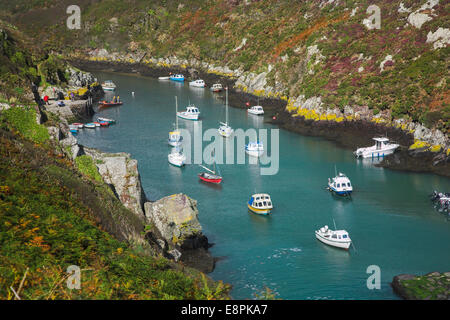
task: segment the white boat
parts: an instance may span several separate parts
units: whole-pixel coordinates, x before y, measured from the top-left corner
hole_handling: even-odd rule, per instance
[[[229,126],[228,121],[228,88],[225,88],[226,92],[226,123],[220,122],[221,125],[218,130],[219,134],[226,138],[231,136],[232,135],[234,130]]]
[[[347,231],[345,230],[330,230],[326,224],[325,226],[315,231],[316,238],[320,241],[328,245],[348,250],[351,244],[351,240]]]
[[[209,89],[213,92],[221,92],[223,89],[222,85],[219,83],[215,83],[217,84],[213,84],[211,88]]]
[[[362,148],[358,148],[354,153],[356,157],[368,158],[383,157],[390,154],[394,153],[399,146],[399,144],[389,143],[389,139],[385,137],[376,137],[372,139],[376,142],[374,146]]]
[[[106,118],[100,117],[98,117],[97,120],[99,122],[107,122],[111,124],[117,122],[113,119]]]
[[[186,111],[178,112],[177,111],[177,116],[183,119],[197,121],[199,117],[200,113],[199,109],[192,104],[189,104],[186,109]]]
[[[328,178],[328,189],[338,195],[341,195],[346,196],[351,194],[353,190],[350,180],[345,174],[341,173],[339,173],[336,177],[332,178],[333,179]]]
[[[262,142],[251,142],[245,146],[245,150],[248,155],[251,156],[258,157],[263,155],[264,153],[264,147]]]
[[[259,194],[253,194],[248,202],[248,209],[254,213],[262,215],[266,215],[271,214],[272,208],[273,210],[273,205],[271,200],[270,195],[263,193]]]
[[[178,129],[178,118],[176,115],[176,123],[175,130],[171,132],[169,132],[169,137],[168,141],[169,145],[173,146],[174,147],[180,146],[182,142],[182,137],[180,132]],[[176,106],[176,114],[178,113],[177,108],[177,96],[175,96]]]
[[[264,115],[264,111],[262,106],[258,105],[257,106],[253,106],[247,110],[249,114],[258,115]]]
[[[179,147],[174,147],[176,148],[172,148],[171,152],[168,156],[168,159],[169,163],[175,166],[180,167],[184,166],[186,161],[186,157],[183,153],[182,149]]]
[[[206,85],[204,81],[204,80],[199,79],[197,80],[196,80],[189,82],[189,85],[195,87],[199,87],[204,88]]]
[[[171,78],[168,76],[162,76],[157,78],[159,79],[157,80],[168,80]]]
[[[104,91],[114,91],[116,89],[116,85],[110,80],[107,80],[103,82],[101,86]]]

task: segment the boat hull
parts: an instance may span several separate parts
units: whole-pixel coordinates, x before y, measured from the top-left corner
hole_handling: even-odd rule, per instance
[[[315,231],[316,238],[323,243],[334,247],[343,249],[348,250],[351,244],[351,241],[335,241],[331,239],[329,239],[321,235],[319,232]]]
[[[184,78],[178,78],[170,77],[171,82],[172,81],[179,82],[184,82]]]
[[[101,88],[105,91],[111,91],[109,92],[115,91],[115,88],[107,87],[103,87]]]
[[[329,191],[337,195],[342,196],[350,196],[353,190],[352,189],[348,190],[337,190],[337,189],[333,187],[329,184],[328,187]]]
[[[119,103],[99,103],[99,106],[102,107],[107,107],[118,106],[124,104],[121,102],[117,102]]]
[[[249,204],[248,205],[248,209],[252,212],[259,215],[270,215],[272,209],[263,209],[255,208]]]
[[[210,183],[220,184],[222,182],[222,178],[213,179],[207,178],[205,178],[205,177],[201,175],[203,174],[198,174],[198,176],[202,181]]]
[[[181,167],[185,165],[185,161],[186,161],[185,157],[173,156],[175,155],[169,154],[168,157],[168,162],[172,165],[177,167]]]
[[[398,146],[392,148],[377,150],[364,150],[359,153],[356,153],[357,158],[358,157],[365,158],[377,158],[386,156],[394,153]]]
[[[264,151],[262,150],[256,151],[246,150],[246,153],[250,156],[255,157],[259,157],[263,155],[264,153]]]
[[[181,113],[177,113],[177,115],[178,117],[186,120],[197,121],[198,121],[199,115],[186,115]]]

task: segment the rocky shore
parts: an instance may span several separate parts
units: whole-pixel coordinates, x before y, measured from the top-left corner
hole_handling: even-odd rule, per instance
[[[265,107],[266,121],[288,130],[304,135],[322,137],[335,142],[341,146],[350,150],[374,144],[371,139],[375,136],[386,135],[392,140],[402,145],[395,154],[387,157],[375,165],[390,169],[415,172],[427,172],[450,177],[450,154],[447,149],[448,139],[439,131],[432,131],[418,124],[408,123],[399,120],[393,123],[390,120],[390,114],[382,113],[375,115],[367,107],[360,110],[347,109],[343,114],[337,110],[327,111],[328,115],[317,115],[313,117],[308,116],[308,112],[315,113],[316,108],[322,111],[320,99],[315,99],[309,109],[303,113],[307,115],[298,115],[292,112],[296,102],[282,97],[270,97],[255,95],[255,90],[250,93],[247,88],[242,85],[243,81],[247,81],[255,87],[259,87],[257,74],[252,78],[242,76],[238,78],[231,73],[227,74],[222,70],[218,72],[209,70],[171,65],[120,61],[88,59],[70,60],[77,67],[89,70],[110,71],[128,73],[137,73],[143,76],[155,77],[166,76],[171,72],[184,74],[189,79],[202,78],[208,84],[219,82],[229,87],[229,106],[245,109],[248,101],[252,106],[258,102]],[[306,105],[311,104],[308,98]]]
[[[395,293],[404,299],[409,300],[450,300],[450,272],[441,273],[437,272],[432,272],[422,276],[418,276],[409,274],[402,274],[394,277],[391,285]]]

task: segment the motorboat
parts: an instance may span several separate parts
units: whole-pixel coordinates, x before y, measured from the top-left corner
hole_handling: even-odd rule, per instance
[[[250,114],[257,115],[264,115],[264,111],[262,106],[258,105],[257,106],[253,106],[246,111]]]
[[[100,127],[101,125],[101,123],[96,121],[97,122],[93,122],[93,125],[94,123],[96,127]]]
[[[248,202],[248,209],[254,213],[256,214],[265,215],[271,214],[272,208],[273,210],[273,205],[271,200],[270,195],[269,195],[265,193],[261,193],[259,194],[253,194]]]
[[[194,105],[193,104],[189,104],[186,109],[186,111],[178,112],[177,111],[177,116],[183,119],[197,121],[199,117],[200,113],[199,109]]]
[[[110,119],[101,117],[98,117],[97,120],[99,122],[109,122],[107,123],[112,124],[116,122],[114,119]]]
[[[263,155],[264,153],[264,147],[262,142],[251,142],[245,146],[245,150],[248,155],[251,156],[258,157]]]
[[[184,79],[184,75],[180,74],[174,74],[176,75],[171,75],[169,78],[170,80],[180,82],[184,82],[185,78]]]
[[[195,80],[190,82],[189,83],[190,86],[204,88],[206,85],[204,81],[205,80],[197,79],[199,80]]]
[[[221,92],[223,89],[222,84],[218,83],[214,84],[213,84],[210,89],[213,92]]]
[[[111,80],[107,80],[103,82],[101,86],[104,91],[114,91],[116,89],[116,85]]]
[[[176,148],[172,148],[171,153],[169,153],[168,158],[169,163],[175,166],[180,167],[184,166],[186,161],[186,157],[183,153],[182,148],[178,147],[174,147]]]
[[[348,250],[351,244],[351,240],[347,231],[345,230],[330,230],[326,224],[325,226],[315,231],[316,238],[320,241],[328,245],[343,249]]]
[[[430,196],[431,200],[435,203],[435,207],[439,209],[439,211],[441,211],[450,212],[450,193],[445,193],[434,191],[432,195]]]
[[[339,174],[333,178],[332,179],[328,178],[328,189],[338,195],[347,196],[348,196],[352,193],[353,189],[349,178],[344,174],[340,172],[339,173]]]
[[[389,143],[389,139],[385,137],[376,137],[372,139],[375,140],[375,145],[370,147],[358,148],[354,153],[356,157],[368,158],[383,157],[390,154],[394,153],[399,146],[399,144]]]
[[[224,122],[220,122],[220,126],[218,130],[219,134],[224,137],[226,138],[230,137],[233,133],[234,130],[229,126],[228,121],[228,88],[225,88],[226,92],[226,120],[224,124]]]
[[[176,106],[176,123],[175,130],[170,132],[169,131],[169,135],[168,142],[170,146],[176,147],[181,145],[183,139],[179,130],[178,129],[178,119],[177,112],[178,114],[177,107],[178,109],[177,102],[177,96],[175,96]]]

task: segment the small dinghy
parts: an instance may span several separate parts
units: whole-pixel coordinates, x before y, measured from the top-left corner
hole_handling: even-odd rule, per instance
[[[258,105],[257,106],[253,106],[246,111],[250,114],[257,115],[264,115],[264,111],[262,106]]]
[[[204,81],[204,80],[199,79],[197,80],[196,80],[189,82],[189,86],[204,88],[206,85]]]
[[[333,178],[332,179],[328,178],[328,189],[338,195],[345,196],[350,196],[353,190],[350,180],[345,174],[339,172],[339,174]]]
[[[213,92],[221,92],[223,89],[222,85],[219,83],[215,83],[217,84],[213,84],[211,88],[209,89]]]
[[[186,109],[186,111],[178,112],[177,111],[177,116],[183,119],[197,121],[199,117],[200,113],[199,109],[192,104],[190,104]]]
[[[103,90],[106,91],[114,91],[116,89],[116,85],[110,80],[106,80],[106,81],[102,83],[102,86],[101,84]]]
[[[78,126],[76,125],[69,125],[69,129],[71,133],[76,133],[74,134],[78,133]]]
[[[96,124],[94,123],[88,123],[83,126],[86,128],[92,128],[90,129],[94,128],[95,129],[96,128]]]
[[[184,75],[180,74],[176,74],[169,77],[169,79],[173,81],[180,82],[184,82],[185,78],[184,80]]]
[[[385,137],[376,137],[372,139],[376,142],[374,146],[362,148],[358,148],[354,153],[356,157],[368,158],[383,157],[390,154],[394,153],[399,146],[398,144],[389,143],[389,139]]]
[[[72,126],[76,126],[78,129],[82,129],[84,126],[84,124],[82,123],[72,123]]]
[[[108,102],[106,101],[103,101],[99,102],[99,104],[100,107],[104,107],[119,106],[123,104],[123,102],[121,101],[116,102],[112,101]]]
[[[99,121],[101,127],[107,127],[111,124],[109,122],[101,121]]]
[[[221,183],[223,178],[218,174],[216,168],[216,164],[214,160],[214,169],[212,170],[202,165],[199,166],[201,167],[207,171],[208,172],[203,172],[197,175],[203,181],[211,183],[215,183],[217,184]]]
[[[263,155],[264,153],[264,147],[262,142],[251,142],[245,146],[245,150],[248,155],[250,156],[259,157]]]
[[[180,167],[184,166],[186,161],[186,156],[183,154],[182,149],[183,148],[177,147],[173,148],[170,154],[168,155],[168,159],[169,163],[175,166]]]
[[[252,212],[256,214],[262,215],[266,215],[271,214],[273,207],[271,199],[269,195],[264,193],[260,193],[262,194],[256,194],[252,195],[252,196],[248,202],[248,209]]]
[[[348,250],[351,244],[351,240],[347,231],[343,230],[330,230],[326,224],[325,226],[315,231],[316,238],[320,241],[328,245],[343,249]]]
[[[168,80],[171,78],[168,76],[162,76],[157,78],[159,79],[157,80]]]
[[[98,117],[97,120],[99,122],[109,122],[107,123],[112,124],[116,122],[114,119],[110,119],[101,117]]]
[[[93,125],[94,123],[96,127],[100,127],[101,125],[101,123],[99,122],[93,122]]]

